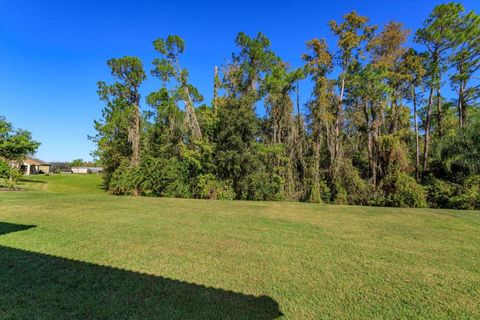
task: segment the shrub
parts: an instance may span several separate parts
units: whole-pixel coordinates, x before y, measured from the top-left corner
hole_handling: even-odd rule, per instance
[[[451,201],[454,196],[458,194],[460,187],[461,186],[432,177],[428,179],[426,186],[427,200],[429,207],[438,208],[450,208],[454,207]]]
[[[119,167],[114,171],[110,178],[109,185],[109,191],[114,194],[117,195],[131,194],[134,190],[138,190],[141,182],[140,172],[139,168],[133,168],[126,161],[121,163]]]
[[[190,194],[188,184],[185,183],[184,165],[175,158],[166,159],[162,158],[145,157],[142,161],[141,168],[142,181],[141,188],[146,195],[173,197],[188,197]]]
[[[125,194],[131,194],[137,189],[141,194],[149,196],[182,197],[190,197],[189,187],[185,180],[185,169],[181,162],[174,158],[169,159],[145,157],[138,168],[131,167],[128,162],[124,162],[113,172],[109,185],[109,190],[114,194],[120,195]]]
[[[394,134],[386,134],[379,137],[379,151],[381,160],[383,163],[391,172],[396,171],[400,171],[404,172],[408,171],[410,165],[408,157],[408,148],[406,144],[402,139],[402,134],[398,133]],[[403,114],[406,110],[408,113],[408,108],[401,108]],[[409,119],[408,114],[404,114],[404,118]]]
[[[199,176],[197,180],[196,189],[196,196],[203,199],[233,200],[235,198],[235,194],[230,182],[218,180],[213,174],[205,174]]]
[[[421,185],[417,183],[415,179],[407,174],[398,172],[390,174],[384,177],[380,184],[380,188],[384,191],[385,196],[383,200],[383,205],[397,207],[414,207],[418,208],[427,207],[425,191]]]
[[[4,181],[0,185],[8,189],[16,189],[16,185],[22,174],[21,173],[18,169],[12,167],[5,161],[0,159],[0,183],[2,179]]]
[[[353,203],[349,202],[348,198],[348,194],[346,190],[341,186],[337,186],[336,188],[336,192],[333,203],[337,205],[354,204],[356,203]]]
[[[371,191],[370,186],[360,176],[357,169],[352,165],[350,161],[346,161],[339,164],[339,172],[337,181],[335,181],[335,191],[334,204],[366,205],[368,202]]]
[[[456,196],[451,199],[451,203],[452,207],[460,209],[480,209],[480,175],[471,175],[465,179],[460,195]]]
[[[275,174],[263,173],[255,173],[247,176],[241,180],[240,185],[241,195],[241,199],[263,201],[261,200],[273,201],[284,200],[283,187],[283,179],[279,176]]]
[[[0,178],[1,178],[5,179],[9,177],[10,171],[10,167],[7,162],[0,159]]]

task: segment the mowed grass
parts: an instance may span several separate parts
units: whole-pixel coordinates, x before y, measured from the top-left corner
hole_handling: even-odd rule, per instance
[[[0,193],[0,319],[318,319],[480,319],[480,211],[468,211],[327,206],[299,203],[273,202],[213,201],[157,198],[116,197],[100,191],[100,176],[59,175],[30,178],[23,186],[31,191]]]
[[[19,183],[19,188],[28,191],[47,191],[59,194],[101,194],[105,195],[105,193],[102,189],[102,180],[100,175],[92,174],[83,175],[69,174],[56,174],[54,175],[40,175],[24,177]]]

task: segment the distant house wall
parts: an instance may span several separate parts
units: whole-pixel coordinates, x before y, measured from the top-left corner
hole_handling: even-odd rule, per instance
[[[103,168],[101,167],[89,167],[88,169],[90,174],[91,173],[96,174],[101,173],[103,172]]]
[[[87,174],[88,172],[88,168],[84,167],[72,167],[71,171],[73,172],[71,173],[82,174]]]
[[[97,174],[103,172],[103,168],[99,167],[73,167],[71,170],[72,173],[81,174]]]
[[[50,172],[50,166],[46,165],[42,165],[38,166],[38,171],[45,174],[49,174]]]

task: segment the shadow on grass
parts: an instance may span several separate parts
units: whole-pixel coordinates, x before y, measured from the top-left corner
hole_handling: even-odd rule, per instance
[[[156,276],[67,259],[59,257],[0,246],[0,319],[7,319],[274,319],[282,315],[277,302],[266,296],[257,297]],[[28,229],[34,227],[0,222],[0,235]]]
[[[22,178],[18,181],[21,183],[32,183],[45,184],[48,182],[46,181],[39,180],[24,178]]]

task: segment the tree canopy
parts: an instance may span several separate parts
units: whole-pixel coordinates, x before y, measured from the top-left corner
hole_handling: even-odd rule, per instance
[[[40,143],[32,139],[32,136],[30,132],[22,129],[15,129],[10,122],[7,121],[5,117],[0,116],[0,183],[3,178],[5,180],[4,185],[9,188],[14,188],[16,182],[20,176],[19,165],[21,160],[25,159],[26,155],[34,154],[40,145]]]

